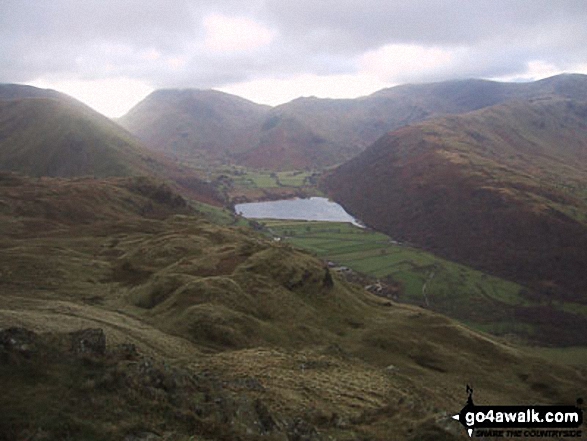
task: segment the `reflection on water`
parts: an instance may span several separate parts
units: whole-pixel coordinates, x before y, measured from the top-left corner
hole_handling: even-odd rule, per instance
[[[319,197],[312,197],[307,199],[294,199],[238,204],[235,207],[235,212],[246,218],[257,219],[265,218],[268,219],[282,219],[339,222],[348,222],[358,226],[362,226],[359,222],[350,215],[338,204],[325,198]]]

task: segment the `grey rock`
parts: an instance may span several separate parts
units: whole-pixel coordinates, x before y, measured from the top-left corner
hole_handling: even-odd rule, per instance
[[[105,353],[106,347],[106,338],[102,329],[98,328],[90,328],[70,333],[71,339],[71,348],[72,352],[79,354],[102,355]]]

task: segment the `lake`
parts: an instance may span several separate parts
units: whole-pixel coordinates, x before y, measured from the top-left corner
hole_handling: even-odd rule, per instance
[[[253,219],[274,219],[297,220],[341,222],[348,222],[362,227],[362,224],[345,211],[339,204],[322,197],[313,197],[304,199],[299,198],[293,199],[239,204],[235,205],[235,212],[246,218]]]

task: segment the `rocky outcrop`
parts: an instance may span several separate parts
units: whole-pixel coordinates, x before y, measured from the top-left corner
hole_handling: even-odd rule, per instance
[[[71,333],[71,349],[75,354],[79,354],[103,355],[106,349],[106,338],[102,329],[85,329]]]

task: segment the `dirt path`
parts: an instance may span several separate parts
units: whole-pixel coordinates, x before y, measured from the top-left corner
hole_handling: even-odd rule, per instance
[[[82,305],[65,301],[39,300],[14,296],[1,296],[0,301],[0,329],[12,326],[22,326],[37,332],[68,332],[85,328],[102,328],[106,334],[108,343],[112,344],[129,343],[135,344],[143,353],[150,355],[189,361],[201,356],[201,352],[191,343],[185,339],[167,334],[142,321],[118,311],[112,311],[89,305]]]
[[[427,295],[427,287],[429,282],[434,278],[435,274],[434,270],[428,277],[428,278],[425,282],[422,287],[422,294],[424,298],[426,308],[427,307],[429,307],[429,301]]]

